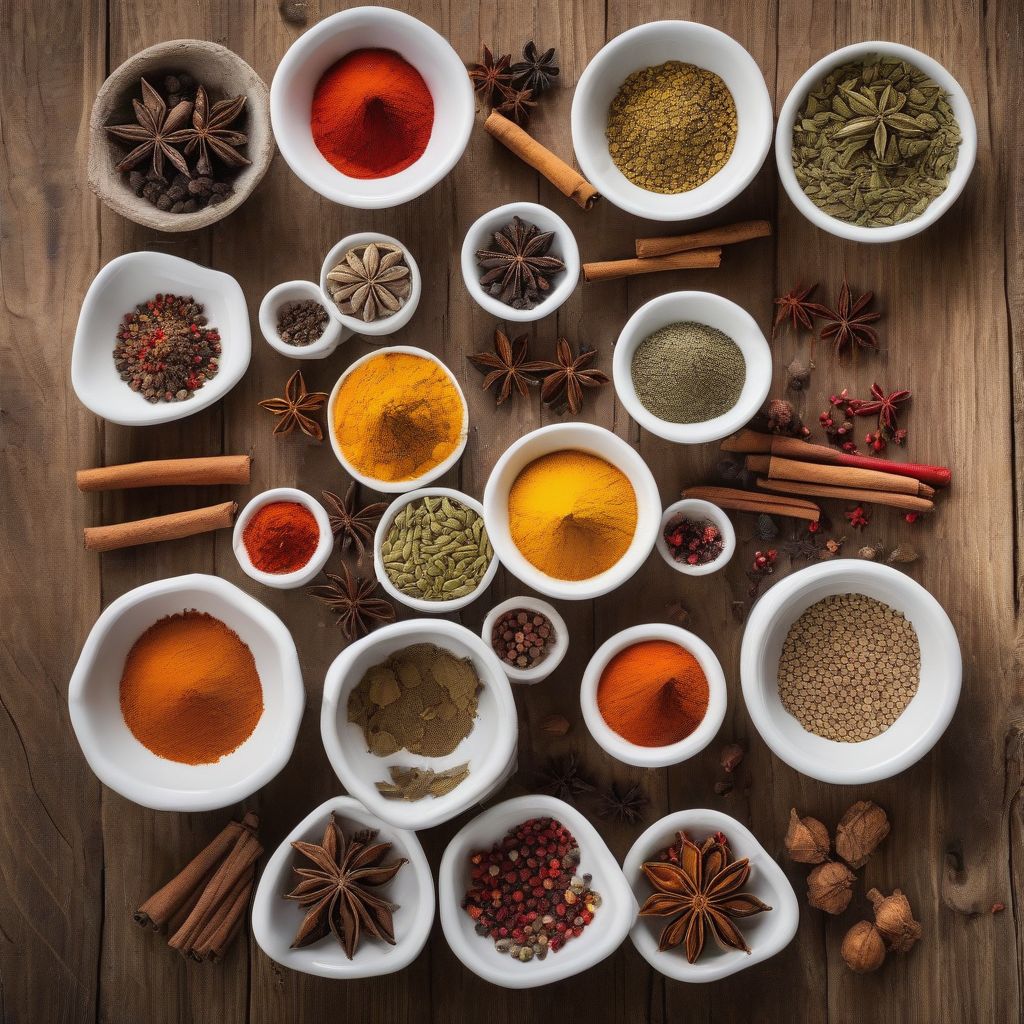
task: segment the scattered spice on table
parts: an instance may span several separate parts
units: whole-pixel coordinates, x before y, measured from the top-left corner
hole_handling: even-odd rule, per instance
[[[696,520],[683,515],[677,515],[668,522],[663,531],[664,540],[673,559],[691,566],[702,566],[715,561],[722,553],[724,545],[721,533],[717,526],[708,519]]]
[[[574,805],[576,798],[595,789],[593,782],[584,772],[584,767],[581,759],[577,753],[572,752],[562,757],[551,758],[545,764],[539,774],[537,782],[541,791]]]
[[[528,89],[517,89],[513,88],[507,92],[503,101],[494,108],[502,115],[519,126],[524,126],[528,123],[533,109],[538,105],[533,99],[532,91]]]
[[[543,662],[553,648],[557,640],[555,630],[549,618],[537,609],[517,608],[504,612],[493,624],[491,634],[491,645],[503,663],[519,669],[533,668]]]
[[[869,973],[880,968],[885,958],[885,947],[881,935],[875,926],[870,922],[862,920],[853,925],[843,938],[840,951],[843,960],[854,973],[860,974]]]
[[[794,332],[802,330],[813,333],[814,329],[813,318],[816,306],[810,299],[818,286],[817,282],[805,288],[800,283],[784,295],[774,300],[776,310],[772,333],[773,337],[782,325],[788,320]]]
[[[539,97],[552,86],[559,74],[554,47],[542,52],[531,39],[523,48],[523,59],[513,64],[511,55],[493,53],[489,46],[483,44],[481,60],[470,68],[468,73],[476,94],[485,105],[493,108],[520,126],[526,125]]]
[[[315,516],[305,504],[289,501],[275,501],[262,506],[250,519],[243,531],[243,544],[255,569],[270,574],[279,575],[295,573],[309,563],[319,545],[320,531]]]
[[[494,352],[482,352],[469,355],[470,362],[485,374],[482,386],[484,390],[495,388],[495,405],[501,405],[514,393],[526,398],[528,385],[535,383],[527,371],[528,338],[525,334],[510,340],[507,334],[499,328],[494,329]]]
[[[297,370],[291,376],[286,383],[283,396],[260,401],[258,405],[279,418],[273,432],[275,437],[287,437],[297,428],[305,435],[319,441],[323,440],[323,430],[319,423],[311,414],[320,409],[327,401],[328,395],[322,392],[308,392],[302,372]]]
[[[865,292],[853,299],[848,281],[844,278],[835,310],[820,304],[814,304],[814,315],[821,321],[820,340],[831,344],[836,355],[843,355],[849,352],[855,353],[862,348],[879,349],[877,329],[872,325],[880,319],[882,313],[868,309],[874,297],[873,291]]]
[[[386,503],[378,501],[362,507],[357,505],[358,487],[356,481],[351,481],[343,498],[331,491],[322,491],[323,502],[328,512],[331,529],[341,552],[354,551],[357,562],[361,562],[368,548],[372,545],[377,522],[387,507]]]
[[[523,46],[522,60],[511,65],[510,71],[515,85],[521,89],[529,89],[534,96],[538,96],[553,86],[560,72],[556,59],[556,51],[554,47],[542,51],[532,39]]]
[[[379,782],[375,784],[378,791],[385,799],[401,800],[412,802],[429,797],[441,797],[451,792],[469,776],[469,763],[465,762],[448,769],[438,770],[422,767],[390,766],[389,771],[391,778],[389,782]]]
[[[321,338],[329,322],[329,314],[321,303],[312,299],[284,302],[278,310],[276,328],[278,336],[282,342],[299,347],[310,345]]]
[[[536,225],[515,216],[512,221],[492,233],[493,248],[476,250],[476,261],[484,271],[479,282],[489,294],[515,309],[534,309],[550,292],[552,279],[566,270],[563,260],[549,253],[557,237],[553,231],[543,231]]]
[[[389,601],[378,596],[378,583],[375,577],[365,578],[354,575],[346,563],[342,562],[340,575],[325,572],[328,583],[310,587],[308,593],[329,607],[337,616],[337,625],[347,640],[355,640],[367,634],[376,626],[394,621],[396,611]]]
[[[487,44],[483,44],[481,60],[470,68],[468,73],[476,94],[486,105],[493,105],[503,102],[513,83],[510,54],[499,54],[496,58]]]
[[[645,810],[649,802],[647,795],[639,782],[621,786],[616,781],[612,781],[608,788],[598,794],[597,814],[602,818],[623,824],[635,824],[643,819]]]
[[[343,255],[341,261],[327,274],[327,288],[342,314],[370,323],[389,317],[400,310],[412,292],[411,274],[403,248],[388,242],[376,241],[351,247]]]
[[[544,403],[560,413],[567,407],[574,416],[583,407],[584,389],[596,389],[609,383],[610,379],[603,371],[589,367],[598,354],[595,348],[582,347],[576,354],[567,339],[561,337],[557,340],[554,361],[540,360],[525,365],[521,369],[542,378],[541,398]]]

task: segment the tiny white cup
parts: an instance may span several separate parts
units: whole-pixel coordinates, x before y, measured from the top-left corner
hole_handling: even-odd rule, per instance
[[[569,646],[568,630],[564,619],[552,605],[537,597],[512,597],[496,605],[487,615],[482,626],[481,636],[485,643],[492,647],[492,631],[499,618],[508,612],[520,609],[537,612],[547,617],[554,631],[554,642],[544,658],[530,668],[522,668],[508,663],[498,656],[511,683],[532,684],[541,682],[553,673],[565,657]]]
[[[678,501],[668,506],[663,514],[656,543],[658,552],[670,567],[684,575],[701,576],[709,575],[723,568],[733,556],[736,546],[735,530],[727,515],[719,506],[705,500],[689,498]],[[718,529],[723,543],[722,551],[713,561],[700,565],[692,565],[674,558],[665,539],[665,531],[669,524],[680,516],[697,521],[708,520]]]

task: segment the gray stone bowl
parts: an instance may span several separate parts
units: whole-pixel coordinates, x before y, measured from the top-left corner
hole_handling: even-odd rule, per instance
[[[266,173],[274,153],[267,86],[253,68],[233,52],[215,43],[202,40],[183,39],[159,43],[137,53],[114,70],[101,87],[92,106],[87,170],[91,189],[109,207],[134,223],[166,232],[190,231],[211,225],[233,212],[248,198]],[[127,182],[127,176],[114,168],[126,151],[125,144],[105,131],[109,125],[133,122],[132,98],[140,98],[139,78],[144,77],[155,87],[169,72],[187,72],[207,88],[213,101],[234,95],[246,95],[244,128],[249,140],[243,152],[252,163],[240,169],[232,181],[234,192],[224,202],[190,213],[166,213],[133,192]]]

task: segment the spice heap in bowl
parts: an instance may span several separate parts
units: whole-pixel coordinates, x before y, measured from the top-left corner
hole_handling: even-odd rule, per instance
[[[568,649],[568,630],[564,619],[552,605],[535,597],[513,597],[495,606],[484,620],[481,635],[497,654],[510,681],[514,683],[537,683],[548,677],[560,664]]]

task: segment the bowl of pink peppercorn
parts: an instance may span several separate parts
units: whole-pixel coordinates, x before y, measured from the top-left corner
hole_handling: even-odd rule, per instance
[[[736,546],[735,531],[728,517],[719,506],[704,500],[691,498],[678,501],[668,507],[663,514],[656,542],[657,549],[667,564],[680,573],[693,576],[709,575],[724,567],[732,557]]]

